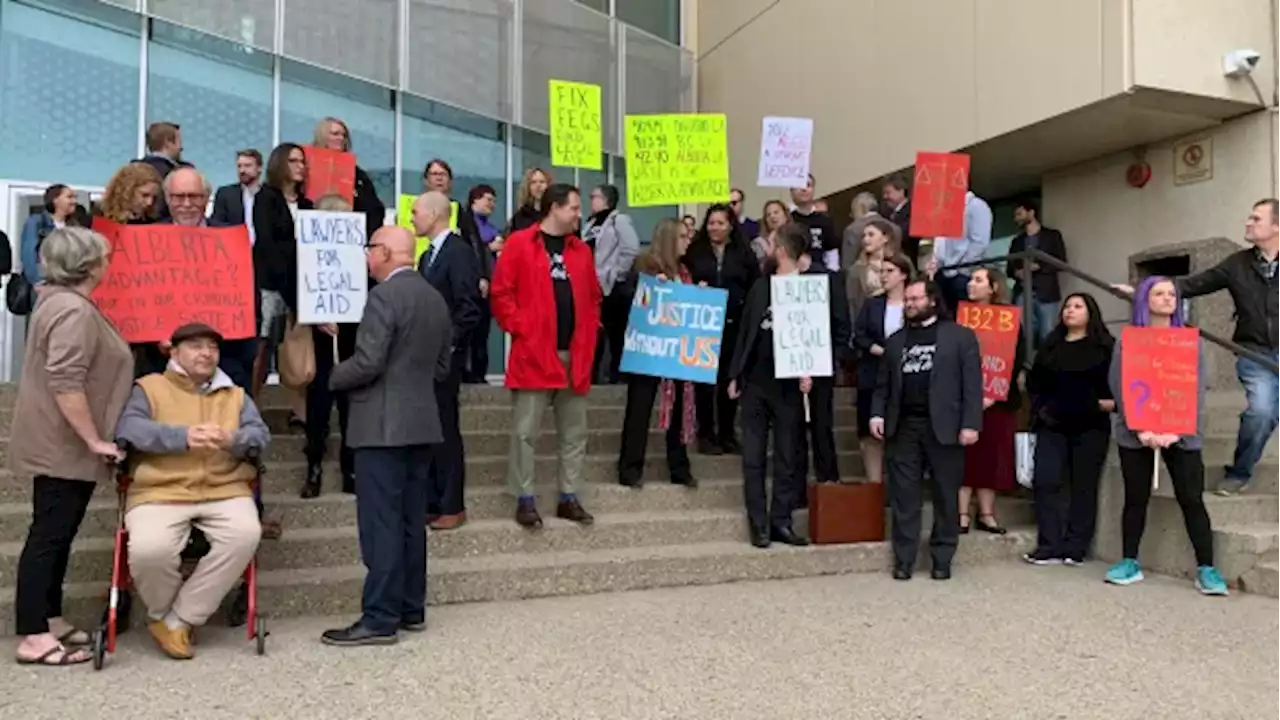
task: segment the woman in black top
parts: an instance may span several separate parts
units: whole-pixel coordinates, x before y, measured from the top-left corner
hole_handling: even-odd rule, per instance
[[[509,222],[504,237],[508,237],[511,233],[532,226],[542,219],[541,207],[542,197],[546,190],[553,182],[551,174],[541,168],[535,167],[527,170],[519,187],[517,197],[517,208]]]
[[[912,281],[914,274],[910,261],[903,255],[892,255],[885,258],[879,270],[879,280],[883,293],[864,302],[860,307],[854,326],[852,343],[858,353],[856,368],[856,427],[866,475],[869,482],[882,484],[884,477],[884,442],[871,436],[869,425],[871,414],[871,402],[887,338],[900,330],[904,325],[904,294],[906,285]]]
[[[253,250],[255,281],[258,291],[258,336],[261,341],[254,364],[254,397],[258,396],[267,374],[269,354],[283,339],[287,312],[296,308],[297,245],[295,231],[295,215],[298,210],[314,208],[306,196],[305,185],[307,170],[305,151],[298,144],[284,142],[271,151],[267,164],[266,181],[255,197],[252,220],[255,238]]]
[[[741,447],[733,431],[738,401],[728,396],[728,363],[724,361],[733,356],[739,325],[747,293],[753,284],[761,277],[759,264],[747,241],[742,234],[734,213],[727,204],[714,204],[707,210],[702,227],[697,233],[685,256],[685,263],[693,282],[699,285],[725,289],[728,293],[725,328],[720,350],[721,361],[715,387],[698,383],[695,388],[695,399],[699,440],[698,451],[704,454],[741,453]]]
[[[1040,565],[1081,563],[1094,537],[1099,479],[1108,449],[1110,434],[1110,414],[1116,407],[1107,379],[1115,342],[1104,323],[1096,301],[1087,293],[1072,293],[1062,302],[1059,325],[1052,331],[1037,354],[1026,385],[1032,400],[1032,428],[1036,434],[1035,467],[1033,485],[1038,532],[1037,549],[1023,557],[1029,563]],[[1064,491],[1064,479],[1071,489]]]

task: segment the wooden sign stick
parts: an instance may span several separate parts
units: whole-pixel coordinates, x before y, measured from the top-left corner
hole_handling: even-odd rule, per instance
[[[1152,492],[1154,493],[1159,488],[1160,460],[1161,458],[1159,448],[1153,448],[1153,468],[1151,482]]]

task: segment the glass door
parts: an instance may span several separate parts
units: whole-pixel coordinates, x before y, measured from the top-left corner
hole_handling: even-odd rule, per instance
[[[20,250],[22,230],[29,217],[43,211],[44,193],[47,185],[27,183],[13,183],[0,180],[0,229],[8,235],[16,272],[20,265]],[[5,306],[0,313],[0,381],[17,382],[21,374],[21,364],[25,346],[26,318],[12,315]],[[103,194],[102,188],[77,188],[77,200],[90,213]],[[2,283],[7,283],[9,278],[4,278]]]

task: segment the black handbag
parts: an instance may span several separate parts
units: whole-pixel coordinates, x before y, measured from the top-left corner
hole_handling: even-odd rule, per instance
[[[8,310],[14,315],[23,316],[29,315],[32,311],[36,302],[37,296],[35,289],[21,273],[14,273],[9,275],[6,291],[6,302]]]

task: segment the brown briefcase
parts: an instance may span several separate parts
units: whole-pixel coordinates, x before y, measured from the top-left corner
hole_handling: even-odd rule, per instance
[[[811,541],[816,544],[835,544],[884,541],[885,537],[885,489],[883,484],[873,483],[811,483],[808,487],[808,500],[809,522]]]

